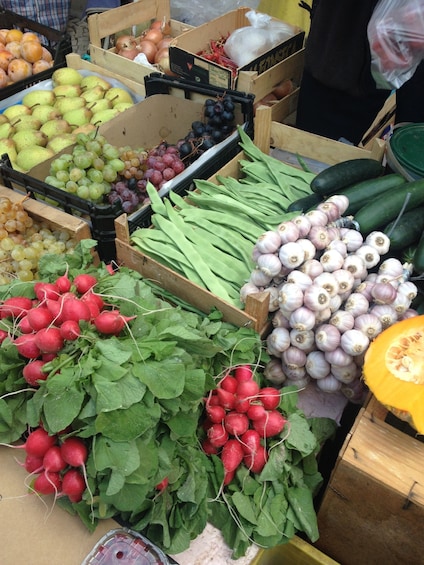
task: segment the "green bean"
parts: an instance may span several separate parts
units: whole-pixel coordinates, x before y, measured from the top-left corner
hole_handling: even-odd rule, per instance
[[[231,225],[238,232],[254,244],[259,236],[264,230],[255,223],[250,220],[239,217],[240,218],[235,218],[224,211],[206,210],[193,206],[189,209],[180,211],[183,216],[189,215],[193,218],[197,217],[200,221],[203,218],[220,225],[227,226]]]

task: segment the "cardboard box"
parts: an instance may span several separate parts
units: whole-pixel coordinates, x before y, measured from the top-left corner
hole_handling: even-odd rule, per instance
[[[89,50],[91,61],[99,66],[110,70],[117,74],[131,79],[137,82],[143,83],[144,77],[160,70],[157,66],[144,65],[125,58],[117,54],[113,45],[114,37],[129,32],[137,37],[149,26],[151,22],[158,19],[171,22],[171,35],[175,37],[192,28],[190,25],[171,19],[169,0],[141,0],[136,2],[131,2],[116,8],[88,16],[89,42],[90,40]]]
[[[250,25],[246,15],[250,8],[238,8],[178,36],[169,47],[171,70],[179,76],[195,82],[201,82],[218,86],[224,88],[231,88],[239,90],[246,89],[246,83],[247,77],[242,81],[242,88],[239,83],[241,73],[252,71],[260,75],[289,56],[303,48],[305,33],[297,29],[295,35],[242,67],[238,68],[234,77],[231,70],[208,60],[197,54],[202,51],[208,49],[210,40],[217,40],[240,28]]]
[[[424,462],[424,444],[406,424],[396,418],[372,397],[359,412],[354,424],[343,445],[332,473],[318,512],[319,539],[315,544],[317,548],[345,565],[355,565],[362,563],[369,565],[396,565],[400,563],[423,564],[424,540],[422,533],[422,524],[424,516],[424,486],[422,478]]]

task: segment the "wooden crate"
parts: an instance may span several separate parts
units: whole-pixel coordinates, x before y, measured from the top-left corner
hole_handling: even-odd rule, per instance
[[[91,232],[88,223],[82,219],[73,216],[56,207],[45,204],[38,200],[31,198],[27,198],[23,204],[24,208],[33,219],[37,222],[46,222],[52,229],[63,229],[69,232],[71,236],[77,241],[85,239],[91,239]],[[5,197],[9,198],[13,203],[22,201],[23,197],[21,193],[15,191],[0,185],[0,198]]]
[[[88,16],[89,42],[89,50],[91,61],[103,68],[109,69],[117,75],[122,76],[143,84],[144,77],[160,70],[156,67],[141,64],[125,58],[117,54],[114,47],[106,43],[108,39],[126,30],[130,33],[135,28],[137,37],[140,31],[146,29],[153,20],[164,18],[171,23],[172,36],[175,37],[188,30],[193,26],[171,19],[170,12],[170,0],[143,0],[136,2],[132,2],[113,9]]]
[[[418,565],[424,563],[424,539],[422,535],[422,521],[424,517],[424,446],[411,429],[407,433],[406,424],[393,416],[371,396],[369,400],[359,412],[354,424],[343,445],[332,473],[318,512],[319,539],[315,544],[318,549],[345,565],[365,564],[370,565],[397,565],[401,563]]]

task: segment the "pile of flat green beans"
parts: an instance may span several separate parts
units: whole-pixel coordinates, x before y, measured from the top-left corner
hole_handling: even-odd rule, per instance
[[[260,151],[245,133],[240,144],[246,157],[240,161],[241,173],[240,180],[229,177],[217,176],[217,184],[207,180],[194,180],[195,189],[184,198],[171,191],[168,197],[161,199],[152,185],[147,186],[153,212],[152,219],[152,228],[139,228],[132,233],[131,242],[134,247],[193,282],[208,290],[223,300],[239,308],[243,307],[240,298],[240,289],[249,278],[254,265],[252,258],[253,247],[261,234],[266,231],[275,229],[280,223],[295,216],[297,212],[287,213],[287,207],[294,201],[311,193],[310,182],[315,175],[286,164]]]

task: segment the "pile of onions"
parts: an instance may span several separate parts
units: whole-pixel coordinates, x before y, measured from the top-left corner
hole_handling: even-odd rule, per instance
[[[319,390],[330,393],[341,392],[353,402],[363,402],[365,389],[362,379],[362,368],[364,356],[371,341],[385,329],[400,320],[417,315],[411,304],[417,293],[417,286],[409,280],[413,267],[393,257],[386,258],[391,243],[386,234],[376,231],[364,238],[351,222],[341,217],[349,205],[345,195],[334,195],[311,211],[284,222],[275,230],[264,233],[255,244],[253,254],[256,267],[241,290],[242,302],[249,293],[269,291],[273,328],[266,341],[267,350],[272,359],[265,369],[266,379],[279,386],[294,385],[301,389],[313,381]]]

